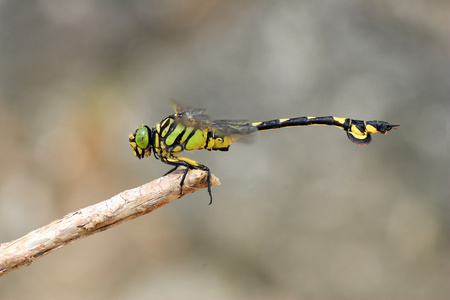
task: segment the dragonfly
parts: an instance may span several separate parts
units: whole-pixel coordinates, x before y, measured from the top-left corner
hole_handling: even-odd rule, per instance
[[[192,159],[178,155],[183,151],[202,150],[228,151],[231,144],[244,137],[259,131],[263,131],[288,127],[318,125],[332,126],[343,129],[347,133],[347,137],[356,145],[368,145],[372,139],[371,134],[378,133],[384,134],[400,125],[392,125],[384,121],[366,121],[330,116],[317,117],[307,116],[269,120],[270,121],[251,122],[244,120],[211,120],[209,116],[205,114],[206,109],[193,108],[179,103],[172,103],[175,113],[165,118],[155,126],[151,128],[146,125],[139,126],[129,137],[129,143],[136,157],[140,159],[151,156],[152,152],[155,158],[160,160],[164,163],[174,166],[166,175],[174,171],[181,166],[185,168],[180,184],[180,196],[182,192],[183,186],[188,171],[192,169],[199,169],[207,172],[207,187],[210,198],[210,204],[212,203],[211,182],[211,173],[208,167]]]

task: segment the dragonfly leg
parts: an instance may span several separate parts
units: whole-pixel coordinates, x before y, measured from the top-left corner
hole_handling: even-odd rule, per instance
[[[207,187],[210,198],[210,202],[209,205],[213,204],[212,203],[211,183],[211,174],[210,170],[207,166],[200,164],[199,164],[198,168],[202,170],[207,172]]]
[[[173,156],[168,158],[163,158],[162,161],[168,164],[173,165],[176,167],[171,170],[167,173],[167,174],[174,171],[178,166],[182,166],[186,167],[186,169],[184,173],[180,182],[180,194],[182,194],[182,188],[186,177],[189,170],[192,169],[199,169],[207,172],[207,180],[208,192],[210,196],[210,204],[212,203],[211,180],[211,174],[210,169],[206,166],[201,164],[194,160],[184,157],[177,157]]]

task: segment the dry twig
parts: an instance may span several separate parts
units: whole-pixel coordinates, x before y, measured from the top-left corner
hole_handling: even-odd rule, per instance
[[[31,264],[34,260],[87,236],[108,229],[121,223],[151,212],[156,209],[180,197],[179,190],[179,185],[183,171],[178,171],[133,189],[125,191],[107,200],[68,214],[62,218],[33,231],[18,239],[7,243],[0,244],[0,277],[22,266]],[[207,186],[206,179],[206,172],[198,170],[190,170],[183,186],[183,196]],[[218,178],[211,174],[211,185],[220,185]]]

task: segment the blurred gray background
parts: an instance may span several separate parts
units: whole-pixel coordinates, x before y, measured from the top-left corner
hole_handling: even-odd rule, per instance
[[[128,135],[140,124],[154,125],[172,112],[169,102],[172,98],[195,107],[205,107],[216,119],[248,119],[252,121],[307,115],[333,115],[368,120],[384,120],[402,126],[385,136],[375,134],[370,146],[355,147],[341,130],[323,127],[295,128],[259,133],[251,144],[233,144],[229,152],[191,152],[186,155],[207,165],[223,184],[213,188],[214,203],[210,206],[206,190],[184,197],[150,214],[73,244],[0,278],[0,299],[419,299],[445,299],[450,293],[450,200],[449,179],[450,6],[449,0],[287,1],[230,1],[208,0],[170,1],[20,1],[4,0],[0,2],[0,228],[0,242],[8,242],[69,213],[160,177],[170,168],[155,159],[136,160],[128,144]]]

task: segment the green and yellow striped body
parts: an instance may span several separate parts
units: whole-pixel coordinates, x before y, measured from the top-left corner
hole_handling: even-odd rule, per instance
[[[228,151],[230,145],[242,137],[258,131],[262,131],[286,127],[299,126],[322,125],[332,126],[340,128],[347,132],[348,138],[357,145],[365,145],[371,142],[371,134],[379,132],[383,134],[398,126],[382,121],[364,121],[330,116],[322,117],[302,117],[272,120],[263,122],[257,122],[222,120],[211,121],[204,113],[203,109],[186,108],[180,105],[175,105],[175,114],[167,117],[151,129],[144,124],[129,136],[129,142],[136,157],[141,158],[151,156],[152,148],[155,157],[165,163],[175,166],[169,173],[173,171],[179,166],[185,166],[186,170],[180,183],[180,195],[182,191],[182,187],[186,176],[189,169],[200,169],[208,172],[208,191],[212,202],[210,182],[210,172],[209,168],[194,160],[184,157],[178,156],[182,151],[197,150],[213,150]]]
[[[214,126],[202,126],[193,120],[192,119],[192,124],[186,124],[186,122],[178,122],[184,116],[176,114],[166,118],[154,128],[154,148],[155,154],[159,157],[165,157],[169,155],[176,155],[181,152],[187,150],[200,150],[204,149],[211,150],[224,150],[228,148],[230,144],[236,141],[243,134],[237,135],[230,135],[220,134]]]

